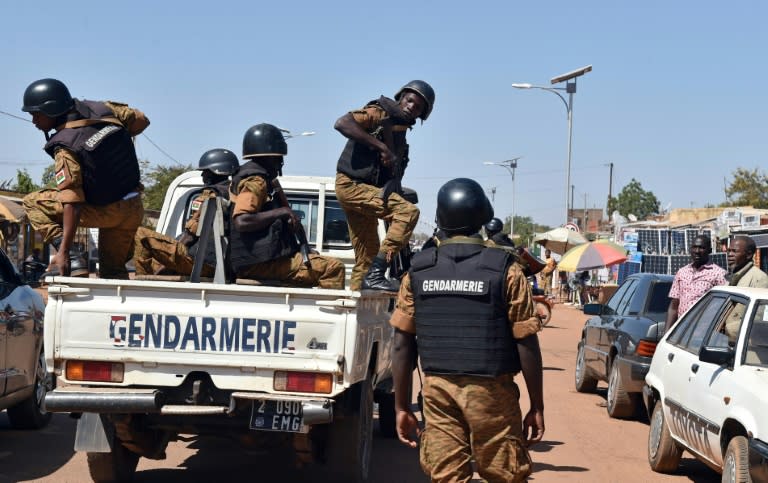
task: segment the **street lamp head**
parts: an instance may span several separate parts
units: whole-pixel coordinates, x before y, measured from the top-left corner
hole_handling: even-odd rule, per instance
[[[513,83],[512,86],[513,88],[524,89],[528,89],[532,88],[532,84],[528,83]]]
[[[583,75],[591,71],[592,71],[592,64],[587,66],[583,67],[567,73],[555,77],[551,79],[551,84],[555,84],[575,78]]]

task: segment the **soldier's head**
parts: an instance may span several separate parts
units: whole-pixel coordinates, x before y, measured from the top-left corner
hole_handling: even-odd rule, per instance
[[[490,238],[499,233],[503,230],[503,222],[498,218],[493,217],[488,223],[486,223],[484,227],[488,238]]]
[[[74,101],[65,84],[56,79],[46,78],[31,83],[24,91],[22,111],[30,113],[33,117],[32,121],[37,128],[45,132],[52,130],[62,122],[61,118],[74,107]]]
[[[260,164],[274,177],[282,175],[283,156],[287,155],[287,145],[283,134],[280,129],[273,125],[265,123],[261,123],[251,127],[246,131],[243,141],[243,159],[249,159]]]
[[[478,232],[481,227],[493,218],[493,208],[482,188],[476,181],[466,178],[457,178],[446,183],[440,188],[437,197],[436,225],[449,236],[464,235],[471,235]]]
[[[413,80],[406,84],[395,94],[395,98],[399,103],[401,109],[413,119],[420,118],[424,121],[428,118],[433,108],[435,99],[435,94],[433,89],[427,82],[420,80]]]
[[[198,164],[198,169],[202,171],[202,176],[204,184],[209,185],[218,183],[224,181],[237,172],[239,165],[238,157],[232,152],[226,149],[218,148],[205,152],[201,157]]]

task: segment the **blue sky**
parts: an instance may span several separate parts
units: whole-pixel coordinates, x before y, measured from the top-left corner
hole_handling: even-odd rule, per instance
[[[768,4],[757,1],[600,2],[590,1],[518,2],[514,1],[436,2],[285,1],[281,2],[164,2],[137,0],[130,2],[11,2],[0,7],[0,58],[4,64],[0,85],[0,110],[26,117],[20,110],[24,88],[35,79],[55,76],[66,83],[74,97],[125,102],[143,110],[153,122],[145,134],[176,160],[195,165],[203,151],[220,146],[240,153],[243,132],[254,123],[269,122],[294,131],[316,131],[315,136],[290,140],[284,173],[332,176],[345,139],[332,128],[336,118],[382,94],[392,96],[407,80],[424,78],[436,89],[437,101],[430,119],[410,132],[411,162],[403,183],[418,190],[423,221],[416,230],[427,232],[434,217],[436,192],[443,183],[455,177],[473,177],[489,191],[496,186],[496,215],[503,218],[512,212],[511,176],[504,168],[482,164],[522,156],[516,174],[515,212],[543,224],[560,225],[565,217],[567,122],[565,105],[550,92],[512,89],[515,81],[549,86],[549,78],[592,63],[593,71],[579,79],[574,102],[572,169],[575,208],[604,207],[608,192],[610,162],[614,162],[614,194],[634,177],[674,209],[724,201],[723,185],[737,167],[764,169],[768,150],[766,127],[768,65],[766,61]],[[0,181],[15,177],[16,169],[26,168],[37,181],[50,161],[42,150],[43,136],[31,124],[0,114]],[[142,136],[137,138],[138,155],[156,165],[174,163]]]

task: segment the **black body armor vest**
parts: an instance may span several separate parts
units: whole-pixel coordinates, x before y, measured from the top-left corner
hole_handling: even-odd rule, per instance
[[[214,191],[216,196],[229,201],[229,180],[223,180],[225,181],[204,187],[203,196],[209,191]],[[213,230],[211,229],[204,259],[207,264],[212,265],[216,265],[216,260],[215,243]],[[230,237],[231,213],[231,205],[225,202],[223,211],[224,231],[224,235],[228,238]],[[188,252],[191,256],[196,257],[199,244],[199,240],[189,248]],[[223,251],[226,259],[227,255],[228,247],[225,246]]]
[[[265,229],[253,232],[241,232],[233,227],[230,231],[230,261],[236,274],[250,266],[297,253],[299,249],[296,239],[286,220],[278,219]],[[249,161],[241,166],[238,172],[233,178],[231,186],[233,194],[238,195],[238,188],[241,181],[252,176],[261,176],[267,183],[268,189],[271,189],[271,178],[265,168],[253,161]],[[273,199],[265,204],[260,211],[267,211],[280,207]]]
[[[380,164],[380,152],[367,146],[349,139],[338,161],[337,171],[345,174],[354,180],[379,187],[381,187],[396,174]],[[396,128],[396,126],[409,127],[413,125],[413,121],[404,118],[397,102],[383,96],[379,99],[370,102],[365,106],[377,105],[386,111],[392,126],[392,138],[394,146],[394,153],[400,163],[401,175],[408,162],[408,145],[406,141],[406,128]],[[382,126],[371,134],[383,141]]]
[[[94,205],[106,205],[122,199],[126,195],[140,186],[140,170],[133,143],[127,130],[122,126],[107,122],[97,122],[88,126],[61,129],[52,136],[43,149],[53,158],[57,148],[64,147],[70,150],[76,155],[81,167],[83,178],[83,189],[87,203]],[[75,100],[75,111],[67,117],[67,121],[75,121],[84,119],[97,120],[107,117],[114,117],[112,110],[101,102]]]
[[[505,251],[485,248],[481,241],[464,243],[449,241],[442,242],[439,247],[420,252],[414,256],[410,273],[415,306],[415,318],[418,349],[424,373],[490,376],[519,372],[520,368],[519,357],[508,319],[506,295],[506,274],[511,260]]]

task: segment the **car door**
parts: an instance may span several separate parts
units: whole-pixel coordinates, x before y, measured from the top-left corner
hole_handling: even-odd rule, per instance
[[[708,446],[707,426],[709,422],[692,409],[691,398],[702,397],[693,391],[691,382],[701,368],[698,353],[710,333],[711,328],[719,318],[728,300],[727,294],[709,292],[683,317],[660,350],[654,356],[663,357],[666,362],[663,372],[665,395],[664,408],[670,431],[674,435],[685,442],[686,446],[697,453],[703,453]]]
[[[725,401],[730,395],[729,389],[733,387],[733,366],[722,366],[697,360],[693,362],[685,404],[691,414],[698,417],[703,426],[704,436],[700,441],[701,445],[697,449],[701,456],[718,465],[722,465],[722,452],[720,446],[721,423],[727,407]],[[726,333],[726,325],[733,322],[736,327],[740,327],[747,313],[748,299],[738,296],[730,296],[727,300],[716,321],[709,328],[709,332],[706,336],[704,346],[724,348],[737,347],[738,341],[730,341]]]
[[[42,326],[40,318],[42,314],[35,305],[32,291],[27,286],[22,284],[4,253],[0,252],[0,317],[5,330],[5,393],[8,394],[33,384],[35,376],[35,370],[39,354],[38,349],[42,339]]]
[[[618,307],[624,295],[629,287],[634,281],[634,279],[627,279],[606,303],[603,307],[603,313],[598,317],[592,319],[585,325],[585,338],[586,342],[585,351],[585,361],[592,371],[596,373],[605,375],[606,361],[606,356],[603,346],[603,334],[608,326],[613,326],[613,320],[617,315]]]
[[[600,332],[599,347],[600,363],[603,371],[607,376],[608,368],[608,358],[612,348],[616,340],[618,331],[627,315],[629,304],[637,289],[640,284],[638,280],[634,278],[630,278],[625,282],[624,287],[615,307],[615,312],[611,317],[603,319],[603,324]]]

